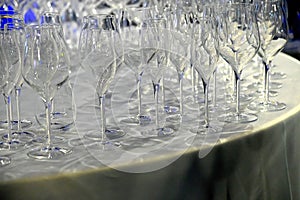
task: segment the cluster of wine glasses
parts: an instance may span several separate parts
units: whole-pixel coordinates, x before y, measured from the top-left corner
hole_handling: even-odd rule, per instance
[[[270,94],[277,95],[276,91],[271,92],[270,74],[278,79],[286,77],[281,73],[270,73],[273,58],[282,50],[288,39],[288,31],[286,7],[281,0],[252,1],[247,3],[239,1],[214,2],[190,1],[184,0],[173,2],[161,0],[154,3],[151,1],[138,7],[127,6],[121,2],[108,14],[106,12],[83,16],[77,52],[82,70],[90,70],[96,80],[95,86],[100,108],[101,129],[85,134],[86,139],[99,142],[103,145],[123,146],[113,140],[121,141],[127,132],[121,128],[109,126],[106,121],[105,97],[115,95],[109,90],[118,72],[127,67],[132,71],[136,81],[136,95],[137,99],[134,112],[130,112],[118,122],[139,130],[141,137],[170,138],[175,135],[177,130],[168,124],[185,122],[187,114],[192,114],[193,118],[188,120],[196,121],[198,125],[186,131],[196,135],[222,133],[224,123],[248,123],[258,120],[256,113],[260,112],[281,110],[286,108],[286,104],[270,100]],[[1,27],[0,66],[1,64],[0,84],[7,108],[7,120],[0,123],[7,131],[0,144],[0,148],[12,150],[29,142],[38,144],[28,152],[28,156],[37,159],[54,159],[73,152],[70,148],[58,145],[54,142],[57,138],[52,135],[53,103],[56,93],[70,78],[70,49],[65,40],[59,14],[51,12],[42,12],[40,25],[24,25],[20,13],[0,13]],[[22,130],[32,125],[31,121],[21,120],[19,98],[22,82],[29,85],[41,98],[45,106],[45,136],[38,136],[34,133]],[[149,108],[144,105],[143,81],[145,76],[150,77],[153,91],[153,108]],[[176,70],[172,88],[178,88],[179,93],[174,100],[167,94],[168,83],[166,79],[172,69]],[[17,121],[12,120],[11,111],[11,94],[14,89],[16,93],[17,107]],[[257,78],[253,92],[244,93],[240,83]],[[242,71],[251,70],[260,75],[254,77],[242,77]],[[225,79],[232,81],[233,87],[225,88],[227,84],[216,84]],[[261,95],[258,101],[249,101],[253,93]],[[1,165],[9,164],[10,158],[1,157]],[[217,91],[226,91],[223,100]],[[241,102],[246,102],[247,106],[241,106]],[[254,83],[247,88],[253,87]]]
[[[27,146],[34,147],[28,152],[28,156],[38,159],[52,159],[64,154],[70,153],[71,150],[58,147],[52,145],[51,124],[52,112],[51,107],[53,99],[57,90],[68,80],[69,74],[70,61],[68,49],[62,36],[62,29],[61,25],[55,22],[55,13],[50,13],[46,12],[42,14],[40,25],[25,25],[22,17],[19,13],[10,11],[1,11],[0,15],[1,27],[1,90],[4,96],[5,102],[7,109],[7,120],[1,122],[2,128],[6,129],[7,133],[3,137],[0,145],[2,149],[11,151]],[[22,119],[20,115],[20,102],[19,98],[21,89],[24,81],[37,92],[45,104],[46,118],[46,136],[37,136],[37,134],[24,130],[32,125],[32,122]],[[17,114],[17,121],[12,120],[12,92],[15,91],[16,96]],[[2,158],[1,165],[6,165],[10,162],[9,158]]]
[[[199,125],[190,129],[191,133],[202,134],[222,132],[224,123],[249,123],[257,120],[257,113],[263,111],[275,111],[284,109],[286,104],[270,101],[269,96],[269,71],[272,59],[282,50],[288,39],[288,29],[286,19],[286,9],[282,1],[266,1],[247,2],[233,1],[223,3],[206,3],[190,1],[180,1],[175,4],[165,1],[160,1],[155,4],[137,8],[123,7],[114,12],[111,16],[106,14],[90,15],[84,18],[79,44],[79,49],[83,58],[82,68],[101,68],[101,72],[94,71],[102,85],[97,87],[101,105],[109,86],[117,71],[125,65],[133,71],[137,85],[137,113],[121,120],[120,123],[131,124],[143,127],[142,135],[170,136],[174,134],[175,130],[165,125],[162,121],[178,119],[182,120],[188,111],[184,109],[191,101],[196,102],[197,109],[204,110],[204,114],[198,117]],[[242,78],[242,73],[255,59],[261,59],[264,66],[264,73],[258,78],[263,78],[264,82],[263,88],[264,100],[258,102],[254,101],[248,106],[241,106],[241,101],[251,100],[251,94],[242,94],[241,81],[248,78]],[[179,105],[172,101],[167,103],[165,93],[166,86],[164,82],[165,76],[171,67],[175,68],[178,75]],[[143,98],[141,88],[142,78],[146,75],[150,76],[153,88],[155,115],[153,116],[143,105]],[[217,82],[221,78],[217,76],[217,68],[222,78],[226,77],[232,81],[234,86],[227,94],[235,104],[226,105],[221,99],[218,103]],[[117,49],[107,57],[107,50],[101,53],[97,50],[104,44],[102,40],[108,36],[100,34],[101,30],[107,31],[107,18],[114,26],[109,28],[110,40],[116,42],[116,37],[121,40],[122,45],[110,45]],[[105,118],[104,111],[102,111],[102,131],[97,138],[102,139],[111,132],[105,128]],[[213,105],[210,105],[210,83],[214,79]],[[184,86],[182,81],[186,78],[191,80],[192,87]],[[98,59],[105,60],[100,56],[104,56],[110,60],[99,65]],[[204,99],[200,98],[196,88],[202,88]],[[251,69],[260,72],[260,63]],[[225,62],[230,66],[231,70],[223,70]],[[261,87],[257,86],[257,91],[252,91],[252,93],[261,92]],[[118,131],[120,137],[127,133]],[[167,114],[167,119],[160,116]],[[152,122],[156,127],[151,126]],[[191,98],[186,94],[190,94]],[[116,130],[112,133],[116,134]]]

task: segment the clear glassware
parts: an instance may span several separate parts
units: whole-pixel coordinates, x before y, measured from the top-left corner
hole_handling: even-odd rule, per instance
[[[154,90],[155,106],[155,130],[146,131],[145,135],[146,134],[153,134],[159,136],[166,136],[170,135],[174,133],[173,129],[169,127],[165,127],[161,122],[162,115],[160,115],[159,92],[161,87],[160,83],[163,77],[164,72],[167,68],[170,41],[169,32],[166,28],[166,19],[158,15],[157,17],[150,19],[144,21],[142,31],[142,59],[145,64],[146,62],[146,71],[150,74]],[[165,113],[163,108],[163,114]]]
[[[262,101],[258,102],[254,102],[250,104],[248,108],[252,110],[262,111],[277,111],[282,110],[286,108],[286,104],[284,103],[270,100],[270,70],[272,67],[272,61],[275,56],[283,49],[289,38],[289,32],[287,19],[285,11],[281,0],[267,0],[261,2],[257,4],[257,9],[256,13],[258,23],[259,33],[261,44],[259,49],[258,54],[262,59],[264,67],[263,79],[264,87],[264,97]]]
[[[63,95],[56,96],[52,101],[51,114],[51,125],[53,130],[69,130],[72,126],[74,122],[73,119],[71,107],[72,93],[70,83],[63,85],[60,91],[63,91]],[[57,47],[61,52],[70,51],[69,47],[66,42],[64,38],[64,34],[60,15],[56,12],[52,12],[46,11],[41,13],[40,21],[41,25],[51,25],[58,30],[56,30],[56,34],[54,35],[56,42],[58,40]],[[37,122],[42,126],[45,124],[46,115],[43,113],[35,116]]]
[[[20,98],[22,86],[24,81],[21,75],[20,75],[18,80],[15,85],[14,92],[15,90],[16,110],[17,116],[17,120],[13,120],[13,118],[11,120],[11,124],[13,132],[12,135],[15,139],[16,138],[20,139],[24,141],[27,141],[31,139],[35,136],[34,134],[28,131],[22,130],[29,127],[32,125],[32,122],[26,119],[22,119],[21,114],[21,105]],[[10,13],[12,12],[10,11],[0,11],[1,24],[3,25],[6,23],[11,23],[15,30],[16,30],[17,36],[16,40],[19,44],[19,48],[21,52],[20,55],[23,56],[23,50],[22,46],[24,45],[25,36],[24,31],[24,22],[21,13],[17,12]],[[7,128],[7,121],[1,121],[0,123],[0,127],[5,128]],[[7,135],[4,135],[4,138],[7,138]],[[23,58],[20,59],[23,60]],[[12,107],[11,110],[12,112]],[[10,116],[13,117],[12,115]]]
[[[164,16],[166,16],[167,22],[167,28],[170,32],[170,38],[172,42],[172,45],[170,45],[170,52],[169,57],[171,62],[175,67],[178,75],[179,89],[180,98],[179,101],[179,113],[181,117],[183,114],[183,105],[185,99],[183,95],[183,79],[186,71],[190,66],[192,71],[194,69],[192,56],[194,51],[194,39],[192,39],[194,35],[193,31],[193,27],[194,15],[192,12],[186,12],[180,8],[173,8],[164,12]],[[194,82],[194,78],[192,78],[193,97],[195,91]],[[194,73],[192,72],[190,77],[194,77]]]
[[[27,155],[33,158],[42,160],[57,159],[64,155],[72,152],[72,150],[66,147],[57,146],[52,143],[51,114],[52,101],[58,90],[62,85],[66,83],[69,77],[70,73],[69,69],[70,65],[70,60],[68,51],[61,52],[57,44],[59,43],[57,35],[59,34],[56,25],[43,25],[41,26],[30,26],[26,27],[26,37],[24,55],[24,63],[22,69],[22,75],[25,81],[32,89],[38,93],[44,103],[46,116],[46,136],[47,138],[45,143],[29,151]]]
[[[195,68],[199,75],[203,84],[204,102],[204,121],[200,120],[200,127],[195,128],[197,130],[191,129],[198,134],[203,134],[214,133],[220,131],[221,127],[218,126],[217,123],[212,124],[210,118],[209,105],[209,101],[208,97],[209,95],[209,91],[210,81],[217,67],[219,59],[219,53],[217,52],[218,46],[217,48],[218,43],[216,40],[216,35],[215,26],[213,18],[209,17],[200,17],[202,16],[196,18],[196,22],[194,26],[196,38],[195,36],[196,43],[195,48],[195,54],[197,59],[196,61]]]
[[[0,67],[2,68],[7,65],[6,55],[4,54],[2,46],[0,46],[0,58],[1,56],[0,63]],[[9,157],[5,156],[0,156],[0,165],[1,167],[10,164],[11,160]],[[5,84],[6,74],[7,73],[3,73],[1,72],[5,72],[1,70],[0,77],[0,88],[3,88]]]
[[[117,128],[109,128],[106,126],[105,103],[105,96],[108,89],[115,75],[121,55],[123,52],[122,50],[118,51],[116,47],[117,45],[120,50],[121,40],[115,16],[102,14],[98,14],[96,15],[90,16],[92,23],[87,31],[88,38],[86,38],[87,44],[87,49],[90,49],[89,54],[88,52],[81,64],[84,69],[91,70],[97,81],[96,90],[98,96],[100,107],[101,126],[100,133],[96,131],[92,132],[86,134],[85,137],[92,140],[100,141],[102,145],[112,144],[110,140],[112,138],[119,138],[124,136],[125,132]]]
[[[5,140],[0,142],[0,149],[16,149],[24,145],[21,141],[12,137],[12,129],[11,94],[19,78],[21,69],[22,59],[20,48],[18,40],[18,27],[16,23],[5,23],[3,27],[0,30],[0,43],[2,48],[3,54],[3,62],[1,68],[1,73],[2,73],[1,77],[2,87],[1,89],[3,94],[6,107],[7,115],[7,132],[6,137],[2,138]]]
[[[122,119],[122,122],[129,124],[137,124],[141,125],[150,123],[151,119],[149,115],[145,115],[142,109],[142,93],[141,89],[142,77],[146,64],[142,62],[141,55],[141,32],[143,21],[149,19],[154,15],[153,7],[148,7],[144,8],[126,8],[120,12],[120,15],[118,21],[120,29],[120,33],[122,40],[123,47],[124,53],[124,63],[131,69],[132,69],[136,78],[137,86],[137,98],[138,102],[137,113],[135,116],[131,116],[125,119]]]
[[[241,75],[244,68],[248,63],[256,54],[258,50],[260,42],[258,29],[254,11],[252,4],[242,3],[226,3],[221,10],[221,14],[217,15],[217,38],[218,46],[217,44],[218,51],[224,60],[231,66],[235,76],[235,97],[236,103],[235,112],[230,112],[223,115],[218,118],[222,121],[236,123],[244,123],[251,122],[257,120],[257,116],[251,113],[241,112],[240,105],[240,87]]]

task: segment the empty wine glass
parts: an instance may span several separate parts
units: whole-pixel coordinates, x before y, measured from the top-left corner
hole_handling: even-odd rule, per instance
[[[277,111],[282,110],[286,108],[286,104],[281,102],[273,101],[269,99],[270,93],[269,94],[270,80],[270,70],[272,66],[272,61],[275,56],[282,50],[287,42],[289,37],[288,24],[286,16],[284,10],[283,5],[281,0],[265,0],[267,1],[262,1],[257,5],[257,9],[256,13],[258,23],[259,33],[261,44],[259,49],[258,54],[262,59],[264,67],[264,73],[263,77],[264,81],[264,99],[259,102],[254,102],[249,105],[249,109],[253,110],[262,111]]]
[[[21,90],[23,83],[24,82],[22,76],[20,75],[17,82],[15,84],[15,90],[14,88],[15,94],[16,106],[17,120],[15,120],[11,119],[11,122],[12,130],[15,130],[12,134],[13,137],[16,138],[26,141],[36,136],[32,133],[28,131],[24,131],[23,129],[28,127],[32,125],[32,122],[28,120],[24,119],[21,118],[21,104],[20,100]],[[21,57],[23,54],[23,48],[25,36],[24,31],[24,24],[23,19],[21,14],[17,12],[12,13],[9,11],[2,11],[0,12],[1,24],[3,25],[9,23],[13,27],[16,32],[16,42],[18,42]],[[7,121],[3,121],[0,123],[0,127],[7,128]],[[2,137],[7,138],[7,134]]]
[[[7,66],[6,56],[5,55],[3,51],[2,46],[0,46],[0,57],[1,57],[0,61],[0,65],[1,69],[5,66]],[[5,80],[7,75],[4,70],[1,70],[0,73],[0,88],[2,89],[6,83],[6,81]],[[11,160],[9,157],[5,156],[0,156],[0,165],[1,167],[10,164]]]
[[[194,38],[193,28],[194,16],[193,12],[187,13],[181,9],[178,8],[166,11],[164,14],[166,16],[168,28],[170,31],[170,40],[172,41],[172,45],[169,46],[171,51],[169,55],[171,62],[175,67],[178,75],[179,89],[180,98],[179,107],[179,114],[182,115],[183,113],[183,105],[184,101],[183,92],[183,81],[184,75],[188,67],[194,68],[192,62],[192,57],[194,46],[194,41],[193,36]],[[195,83],[192,77],[192,85]],[[191,76],[194,77],[194,75],[192,72]]]
[[[127,8],[122,11],[118,20],[120,28],[120,34],[122,39],[124,54],[124,62],[129,68],[133,70],[136,78],[137,86],[138,113],[135,115],[122,120],[122,122],[129,124],[138,124],[142,125],[144,124],[148,124],[151,120],[150,116],[143,114],[142,105],[142,93],[141,89],[142,77],[146,64],[142,62],[141,55],[141,30],[143,21],[147,19],[152,17],[154,11],[151,7],[145,8]]]
[[[256,20],[254,10],[251,4],[243,3],[226,3],[221,11],[221,14],[217,16],[217,33],[218,51],[224,60],[231,66],[235,76],[235,81],[236,105],[235,112],[229,112],[224,115],[220,116],[220,120],[227,122],[237,122],[242,123],[251,122],[257,120],[257,116],[249,113],[241,112],[240,107],[240,85],[241,75],[243,70],[246,65],[256,54],[258,50],[260,42],[258,29]]]
[[[3,61],[1,67],[1,72],[2,74],[1,79],[2,85],[1,89],[4,96],[4,100],[6,105],[7,117],[7,137],[4,137],[4,141],[0,142],[0,149],[15,149],[23,145],[19,140],[12,137],[12,125],[11,118],[12,120],[11,103],[11,94],[20,75],[21,67],[21,58],[22,60],[20,48],[18,40],[18,32],[16,23],[5,23],[3,27],[0,31],[0,43],[2,48],[3,54]]]
[[[65,107],[69,105],[67,103],[61,107],[55,105],[61,105],[63,101],[64,102],[71,101],[69,100],[73,97],[68,97],[72,95],[68,90],[71,90],[69,82],[63,86],[62,90],[64,95],[57,96],[53,99],[52,100],[51,114],[50,115],[52,119],[51,118],[51,123],[52,129],[68,130],[72,125],[74,122],[72,117],[71,112],[68,112],[68,108]],[[69,47],[66,42],[64,38],[64,34],[60,15],[56,12],[52,12],[46,11],[41,13],[40,23],[43,25],[51,25],[58,30],[56,30],[56,33],[58,33],[54,35],[55,39],[57,42],[57,47],[60,52],[64,52],[66,51],[70,52]],[[43,126],[45,123],[45,117],[46,119],[45,113],[43,113],[35,116],[36,120],[39,124]]]
[[[217,52],[218,46],[217,48],[218,43],[216,41],[216,33],[213,19],[210,17],[200,17],[202,16],[196,18],[196,22],[194,26],[195,31],[196,38],[195,36],[196,43],[195,48],[196,56],[197,60],[196,61],[195,68],[199,75],[201,79],[203,84],[204,94],[204,121],[200,121],[200,125],[195,132],[199,134],[204,134],[211,133],[219,131],[220,127],[215,124],[212,125],[210,122],[209,109],[209,100],[208,98],[210,81],[213,74],[216,69],[219,59],[219,53]]]
[[[24,63],[22,69],[22,75],[25,81],[32,89],[38,93],[44,103],[46,116],[46,130],[47,139],[45,143],[40,146],[29,151],[27,156],[37,159],[56,159],[64,155],[72,152],[72,150],[66,147],[57,146],[52,143],[51,114],[52,101],[57,91],[63,84],[67,82],[69,75],[70,59],[67,51],[63,52],[60,51],[57,45],[58,41],[56,40],[58,35],[57,28],[53,25],[43,25],[41,26],[30,26],[26,28],[26,35],[24,55]]]
[[[105,95],[115,75],[120,57],[122,57],[118,55],[122,54],[122,50],[118,51],[116,49],[116,45],[121,45],[120,38],[115,16],[111,15],[99,14],[98,15],[90,16],[93,20],[92,21],[93,23],[88,30],[87,47],[90,51],[83,60],[81,64],[84,69],[90,70],[95,77],[97,82],[96,89],[99,101],[100,107],[101,126],[100,133],[95,131],[95,132],[86,133],[85,137],[94,140],[100,140],[103,145],[111,144],[109,140],[113,138],[118,138],[124,136],[125,132],[117,128],[107,128],[106,124],[105,107]]]
[[[160,83],[162,79],[163,74],[167,67],[167,65],[169,50],[168,45],[170,45],[169,40],[169,33],[166,28],[166,22],[165,18],[159,16],[154,18],[143,21],[142,36],[142,46],[143,44],[142,52],[142,56],[143,62],[147,64],[147,71],[151,77],[154,90],[155,106],[155,126],[156,126],[155,130],[150,130],[145,134],[154,134],[160,136],[165,136],[170,135],[174,133],[173,129],[168,127],[164,127],[160,122],[161,121],[159,111],[160,113],[159,98]]]

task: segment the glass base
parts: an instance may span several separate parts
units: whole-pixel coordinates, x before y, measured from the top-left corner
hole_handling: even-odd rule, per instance
[[[252,102],[248,107],[249,111],[250,110],[262,112],[271,112],[283,110],[286,108],[286,104],[284,103],[279,102],[275,101],[270,101],[268,102],[258,102],[260,103]]]
[[[150,116],[142,115],[138,115],[140,116],[125,118],[127,119],[123,119],[119,122],[131,125],[148,125],[151,121],[151,120]]]
[[[29,142],[30,141],[37,136],[33,133],[26,131],[19,131],[17,132],[13,132],[12,134],[12,138],[18,140],[25,142]],[[7,139],[8,137],[8,136],[6,133],[3,137],[3,139]]]
[[[148,136],[152,137],[150,136],[155,136],[156,138],[156,136],[160,137],[169,136],[173,134],[174,134],[175,131],[171,128],[167,127],[164,127],[160,128],[156,128],[145,131],[142,131],[141,133],[142,135],[148,137]]]
[[[20,148],[24,146],[24,143],[23,143],[18,140],[13,139],[10,141],[1,141],[0,144],[0,150],[15,150]]]
[[[72,150],[70,149],[53,146],[43,146],[35,149],[33,149],[27,153],[28,157],[40,160],[48,160],[57,159],[67,154],[73,153],[72,152]]]
[[[115,139],[123,137],[126,133],[122,130],[116,129],[107,129],[105,132],[105,136],[103,137],[100,132],[97,132],[87,133],[84,137],[91,140],[100,141],[106,141]]]
[[[0,167],[6,166],[7,165],[11,163],[11,159],[9,157],[1,156],[0,157]]]
[[[209,125],[206,125],[205,121],[203,120],[202,119],[197,127],[195,127],[191,128],[190,131],[191,132],[195,134],[200,134],[198,135],[205,134],[209,134],[218,133],[222,130],[222,126],[223,124],[219,122],[215,121],[210,121]]]
[[[179,112],[179,108],[175,106],[164,106],[164,109],[167,114],[175,114]]]
[[[222,115],[218,118],[219,120],[220,121],[230,123],[247,123],[256,121],[258,118],[255,114],[245,113],[239,113],[241,114],[233,113],[230,113]]]
[[[25,129],[31,126],[32,124],[32,122],[27,120],[22,120],[21,123],[21,128],[24,129]],[[2,129],[6,129],[8,128],[7,124],[7,120],[3,120],[5,121],[0,121],[0,128]],[[11,121],[12,125],[12,130],[18,130],[18,121],[14,120],[15,121]]]
[[[196,127],[189,130],[192,132],[192,133],[201,135],[217,133],[218,131],[212,127],[208,126],[209,127],[204,127],[200,128],[202,127]]]
[[[157,131],[157,135],[160,136],[168,136],[173,134],[174,132],[175,131],[171,128],[165,127],[161,128],[158,128]]]

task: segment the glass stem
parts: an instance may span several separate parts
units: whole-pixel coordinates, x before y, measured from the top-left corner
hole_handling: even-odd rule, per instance
[[[192,89],[193,100],[194,102],[193,103],[197,102],[196,101],[196,91],[195,87],[196,89],[195,80],[195,69],[193,64],[191,64],[191,75]]]
[[[52,100],[45,102],[45,106],[46,120],[46,125],[47,141],[47,146],[50,147],[51,145],[51,114],[52,104]]]
[[[106,123],[105,110],[105,95],[101,96],[99,98],[100,109],[101,121],[101,137],[102,143],[105,139]]]
[[[215,108],[217,104],[217,71],[216,69],[213,73],[214,84],[213,85],[214,88],[213,89],[214,92],[213,97],[213,104]]]
[[[138,104],[138,117],[141,116],[142,99],[141,94],[141,82],[142,78],[140,74],[137,80],[137,90]]]
[[[180,91],[179,90],[180,94],[180,115],[183,115],[183,72],[180,72],[179,77],[179,89]]]
[[[12,131],[11,120],[11,99],[9,95],[8,96],[4,95],[4,99],[6,106],[7,122],[7,129],[8,133],[7,136],[7,140],[10,141],[12,140],[12,134],[11,129]]]
[[[159,125],[159,100],[158,96],[159,97],[158,95],[160,86],[158,85],[160,84],[157,84],[153,83],[154,92],[155,106],[156,122],[155,120],[156,124],[156,127],[159,128],[160,128]]]
[[[161,86],[162,96],[162,103],[164,110],[165,108],[165,92],[164,81],[164,77],[162,74],[161,84],[160,88]]]
[[[240,115],[240,77],[241,73],[239,73],[234,70],[234,76],[235,74],[234,78],[235,82],[236,98],[236,114],[239,115]]]
[[[15,90],[16,107],[17,117],[17,129],[19,133],[21,130],[21,114],[20,101],[21,89],[20,87],[16,87]]]
[[[204,123],[205,121],[205,128],[208,128],[209,126],[209,111],[208,98],[209,80],[206,82],[205,83],[204,79],[202,79],[203,86],[204,96],[205,116],[204,121],[205,119]]]
[[[54,99],[55,98],[51,99],[51,111],[50,116],[53,117],[54,117],[54,113],[55,112],[54,108],[55,110],[54,106],[55,108]]]
[[[269,74],[270,70],[271,62],[263,62],[264,66],[264,102],[266,105],[269,101],[269,78],[270,78]]]

